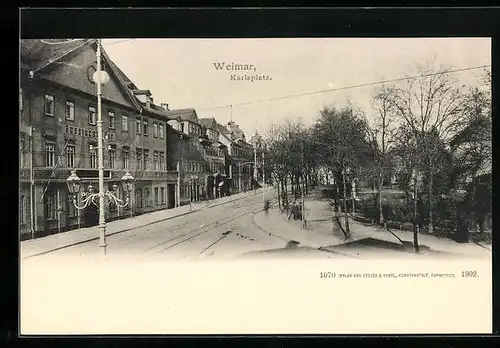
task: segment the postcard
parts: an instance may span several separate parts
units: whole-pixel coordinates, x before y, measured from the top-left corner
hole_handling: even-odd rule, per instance
[[[47,38],[20,40],[19,132],[20,330],[20,334],[401,334],[492,333],[492,169],[491,40],[487,38],[251,38],[241,39],[175,38]]]

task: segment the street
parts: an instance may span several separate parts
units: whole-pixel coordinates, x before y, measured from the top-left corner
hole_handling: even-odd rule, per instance
[[[194,212],[194,213],[164,221],[160,221],[141,228],[136,228],[107,237],[107,258],[111,259],[144,260],[198,260],[202,259],[219,260],[268,256],[275,254],[281,256],[285,254],[300,257],[307,257],[322,258],[331,257],[331,253],[299,248],[287,248],[288,241],[270,234],[258,227],[254,222],[254,214],[263,214],[262,194],[256,194],[228,203]],[[23,261],[38,260],[67,259],[73,261],[90,258],[101,258],[101,250],[98,246],[98,242],[94,240],[58,250]]]

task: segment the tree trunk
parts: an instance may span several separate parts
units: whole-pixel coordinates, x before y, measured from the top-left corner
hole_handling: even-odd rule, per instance
[[[348,216],[347,205],[347,197],[346,182],[345,173],[343,173],[343,180],[344,188],[343,186],[344,206],[344,212],[345,224],[347,236],[347,238],[350,238],[350,232]]]
[[[354,179],[351,183],[351,191],[352,207],[352,214],[356,213],[355,212],[355,188]]]
[[[433,171],[432,164],[430,161],[429,184],[428,182],[429,206],[429,214],[428,229],[428,233],[431,234],[433,233],[433,198],[432,200],[433,192]]]
[[[296,174],[295,177],[296,192],[297,194],[296,198],[298,198],[302,193],[300,179],[301,179],[299,174]]]
[[[420,253],[419,252],[418,235],[419,229],[417,217],[417,193],[418,195],[417,186],[415,182],[414,189],[414,233],[413,237],[414,241],[414,248],[416,253]]]
[[[277,190],[278,202],[279,211],[281,212],[281,202],[280,187],[280,181],[278,180]]]
[[[283,181],[283,187],[284,199],[283,204],[285,207],[287,200],[288,202],[288,193],[287,184],[287,180],[286,176],[284,176]]]
[[[383,181],[383,177],[381,174],[378,183],[378,199],[379,217],[379,223],[381,226],[384,222],[384,219],[382,205],[382,191]]]

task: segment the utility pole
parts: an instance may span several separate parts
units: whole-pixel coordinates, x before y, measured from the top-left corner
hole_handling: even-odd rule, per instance
[[[102,249],[104,255],[106,255],[106,233],[105,210],[105,204],[104,197],[105,193],[104,188],[104,166],[103,143],[102,116],[101,97],[102,93],[101,89],[101,85],[103,78],[101,71],[101,39],[97,39],[97,50],[96,54],[97,62],[97,72],[99,77],[99,81],[97,81],[97,121],[98,143],[98,155],[99,165],[98,169],[99,183],[99,226],[100,232],[99,241],[99,245]]]
[[[414,188],[414,194],[413,192],[414,200],[414,244],[415,252],[419,254],[419,247],[418,240],[419,228],[417,216],[418,215],[417,202],[418,190],[417,186],[418,180],[418,174],[416,170],[415,169]]]

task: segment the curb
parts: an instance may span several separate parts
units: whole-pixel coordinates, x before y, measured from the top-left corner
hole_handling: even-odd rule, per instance
[[[187,212],[161,219],[153,221],[121,230],[106,234],[106,237],[111,236],[129,231],[136,228],[140,228],[148,226],[157,223],[173,219],[179,217],[191,214],[202,210],[208,208],[216,207],[222,205],[248,198],[251,195],[246,195],[248,196],[238,198],[224,202],[209,204]],[[92,241],[98,240],[100,237],[92,237],[87,239],[75,242],[58,247],[26,256],[20,259],[28,259],[34,257],[39,256],[70,247],[86,243]]]

